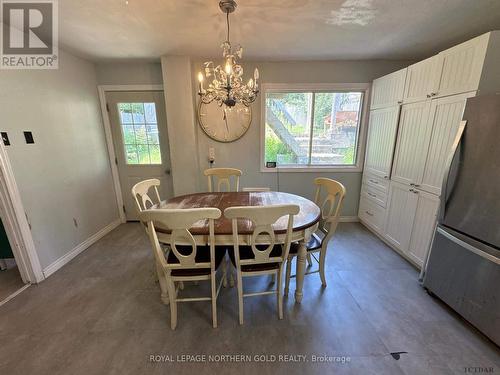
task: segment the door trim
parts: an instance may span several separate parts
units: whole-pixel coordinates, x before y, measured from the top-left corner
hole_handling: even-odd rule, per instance
[[[165,87],[161,84],[156,85],[98,85],[98,91],[101,110],[109,160],[111,168],[118,210],[122,224],[126,222],[126,218],[123,206],[124,206],[123,195],[120,183],[118,168],[115,162],[117,156],[116,155],[113,141],[109,116],[106,103],[106,93],[109,92],[144,91],[163,91]]]
[[[41,266],[32,235],[27,215],[22,202],[20,194],[11,165],[10,160],[3,142],[0,141],[0,206],[3,213],[3,223],[22,279],[24,283],[38,283],[44,280],[44,277]]]

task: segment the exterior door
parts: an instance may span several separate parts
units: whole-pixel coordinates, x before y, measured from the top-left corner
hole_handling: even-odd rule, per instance
[[[467,98],[474,96],[474,92],[464,94],[451,96],[437,99],[432,101],[430,113],[429,123],[432,123],[432,133],[423,176],[420,188],[436,195],[440,195],[441,191],[441,187],[446,166],[445,165],[451,151],[452,144],[455,139],[462,117]]]
[[[390,175],[398,124],[400,105],[390,107],[371,111],[369,125],[366,157],[365,162],[365,171],[370,172],[377,176],[388,179]]]
[[[431,101],[427,101],[403,105],[401,111],[398,139],[396,147],[392,177],[393,180],[408,185],[419,185],[422,178],[432,129],[432,124],[429,120]]]
[[[438,197],[420,190],[415,189],[414,192],[418,197],[418,201],[414,220],[410,243],[408,251],[408,256],[416,263],[420,266],[422,266],[430,246],[435,227],[437,216],[437,212],[439,207],[440,201]]]
[[[418,194],[413,193],[414,189],[399,183],[392,181],[391,183],[389,199],[387,219],[385,229],[385,238],[398,249],[407,254],[411,236],[412,228],[418,201]]]
[[[138,182],[146,179],[155,178],[161,180],[160,193],[161,198],[165,199],[172,194],[172,183],[170,175],[170,163],[165,108],[163,91],[142,91],[140,92],[107,92],[106,97],[116,157],[115,161],[118,168],[126,218],[128,221],[138,220],[138,214],[131,192],[132,187]]]

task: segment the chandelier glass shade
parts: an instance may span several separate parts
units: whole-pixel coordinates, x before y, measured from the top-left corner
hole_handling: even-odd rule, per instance
[[[228,107],[234,107],[238,102],[248,106],[255,101],[259,92],[259,73],[257,67],[254,71],[254,76],[245,82],[243,76],[243,69],[237,60],[242,58],[243,48],[239,45],[233,50],[229,38],[229,14],[235,11],[236,5],[235,0],[223,0],[219,2],[219,6],[226,15],[227,27],[227,37],[226,41],[222,43],[223,56],[224,64],[215,66],[212,60],[204,63],[204,72],[198,72],[199,89],[198,94],[202,102],[206,104],[210,103],[214,101],[220,106],[224,105]],[[203,85],[205,80],[208,82],[208,86]]]

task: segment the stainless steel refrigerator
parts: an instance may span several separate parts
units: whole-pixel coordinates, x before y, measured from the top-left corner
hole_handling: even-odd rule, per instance
[[[455,310],[498,345],[500,345],[500,94],[480,96],[468,99],[463,116],[462,128],[454,146],[455,150],[450,158],[443,185],[438,223],[424,272],[423,286]]]

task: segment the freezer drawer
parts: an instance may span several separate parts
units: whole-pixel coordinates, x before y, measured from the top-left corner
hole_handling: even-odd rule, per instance
[[[426,288],[455,310],[497,344],[500,344],[500,286],[500,260],[495,249],[488,248],[483,244],[473,240],[447,228],[439,226],[436,231],[431,250],[423,284]]]

